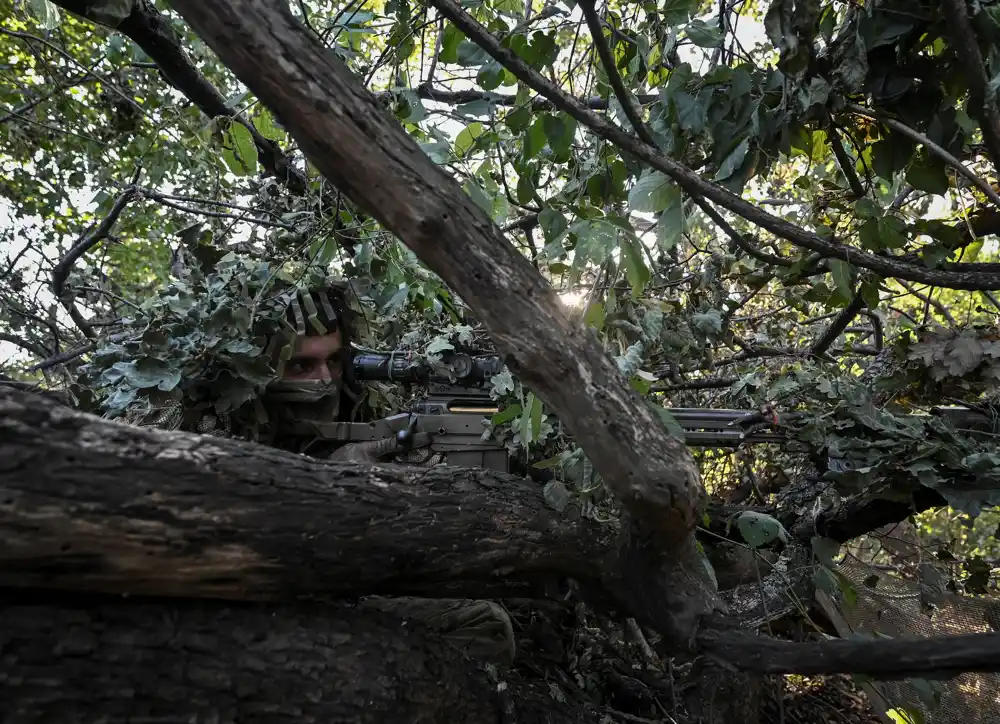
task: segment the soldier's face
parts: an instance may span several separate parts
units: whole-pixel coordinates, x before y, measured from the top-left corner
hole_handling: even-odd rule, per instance
[[[341,332],[337,329],[334,333],[322,336],[298,337],[292,356],[285,365],[282,379],[288,381],[332,381],[339,380],[343,371],[343,348]]]

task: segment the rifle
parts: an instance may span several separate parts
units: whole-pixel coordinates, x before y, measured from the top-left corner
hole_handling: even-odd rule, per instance
[[[443,358],[443,366],[452,373],[446,376],[426,363],[417,362],[414,353],[396,351],[385,353],[362,352],[354,355],[347,376],[357,382],[394,382],[406,385],[419,384],[427,386],[427,395],[412,401],[410,410],[368,423],[312,422],[319,438],[347,443],[396,438],[397,446],[406,454],[416,434],[428,433],[432,436],[431,453],[443,452],[449,464],[510,472],[510,455],[504,446],[495,440],[482,438],[492,416],[500,411],[497,402],[490,397],[491,377],[503,371],[504,365],[500,356],[472,356],[456,352]],[[773,428],[792,421],[800,412],[771,416],[748,410],[688,408],[669,408],[669,412],[684,431],[686,444],[693,447],[734,448],[745,443],[768,443],[787,442],[790,438]],[[956,427],[976,429],[991,428],[991,422],[983,412],[963,407],[936,407],[929,414],[914,417],[946,416]]]
[[[510,472],[510,463],[508,450],[495,440],[482,440],[483,434],[491,417],[500,410],[490,395],[491,378],[504,370],[503,360],[497,356],[474,357],[459,353],[447,355],[442,364],[452,374],[446,375],[417,360],[413,353],[396,351],[387,353],[364,352],[354,355],[348,369],[348,379],[353,382],[390,382],[408,385],[418,384],[427,386],[427,395],[411,402],[410,410],[368,423],[330,422],[313,422],[312,426],[322,439],[349,443],[396,438],[397,446],[405,453],[418,433],[429,433],[432,437],[431,451],[443,453],[450,465],[478,467]]]

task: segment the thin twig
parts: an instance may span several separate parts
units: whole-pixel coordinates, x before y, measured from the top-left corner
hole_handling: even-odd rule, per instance
[[[90,339],[96,338],[96,334],[77,309],[72,294],[66,293],[65,282],[73,265],[90,249],[107,237],[125,208],[137,193],[137,185],[141,172],[141,166],[136,171],[130,184],[119,196],[108,215],[93,232],[82,237],[56,265],[52,273],[52,288],[54,296],[59,299],[83,334]]]

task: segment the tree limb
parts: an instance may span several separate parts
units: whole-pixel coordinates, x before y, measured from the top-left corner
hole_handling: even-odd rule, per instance
[[[952,154],[923,134],[892,118],[883,113],[870,110],[856,104],[847,103],[844,108],[848,111],[875,120],[921,144],[931,153],[937,156],[982,191],[987,198],[1000,208],[1000,197],[990,184],[976,174]]]
[[[135,173],[129,185],[117,198],[111,210],[94,231],[83,236],[56,265],[52,273],[52,290],[54,295],[67,310],[80,330],[89,339],[96,339],[96,334],[91,326],[82,316],[76,306],[73,294],[65,289],[65,284],[72,266],[89,250],[108,237],[128,203],[136,197],[141,167]]]
[[[386,722],[497,724],[502,703],[508,703],[517,722],[566,724],[606,722],[591,708],[559,703],[512,681],[507,696],[483,670],[446,642],[416,623],[326,602],[262,608],[205,601],[161,602],[74,597],[54,604],[6,594],[0,608],[4,623],[0,635],[5,664],[0,672],[0,692],[5,718],[10,721],[200,721],[317,724],[382,724]]]
[[[823,355],[833,344],[839,336],[867,305],[863,296],[859,290],[850,302],[830,324],[824,334],[811,345],[809,353],[815,356]]]
[[[246,601],[274,601],[305,596],[416,595],[471,597],[545,595],[546,589],[571,576],[586,588],[600,587],[615,545],[605,528],[551,512],[535,484],[490,471],[447,467],[425,470],[392,466],[374,468],[322,461],[245,442],[120,424],[66,408],[49,399],[0,386],[0,585],[152,596],[204,597]]]
[[[699,643],[707,654],[728,667],[774,674],[800,673],[806,675],[825,673],[846,673],[867,675],[879,679],[892,680],[917,676],[934,679],[949,679],[965,672],[981,671],[990,672],[1000,671],[1000,633],[912,638],[826,641],[817,643],[793,643],[747,634],[724,636],[714,632],[705,632],[699,636]]]
[[[904,263],[892,258],[877,255],[827,239],[770,214],[720,186],[701,178],[695,172],[602,118],[533,69],[512,51],[503,47],[487,29],[467,13],[453,0],[428,0],[460,30],[520,80],[552,101],[556,107],[573,117],[600,137],[633,154],[674,180],[694,198],[705,198],[794,244],[828,257],[837,258],[881,274],[956,289],[1000,289],[1000,274],[955,270],[944,272]]]
[[[452,105],[459,105],[479,101],[485,101],[500,106],[509,107],[517,105],[516,96],[512,94],[505,94],[473,90],[452,91],[435,88],[424,81],[414,89],[419,98]],[[607,99],[596,97],[580,98],[580,103],[594,110],[605,110],[609,107]],[[530,100],[532,109],[536,111],[551,110],[555,107],[551,101],[541,96],[537,96]],[[637,97],[638,102],[643,105],[653,104],[659,100],[659,96],[654,94],[642,94]],[[397,93],[393,91],[379,91],[374,95],[381,100],[385,100],[396,97]]]

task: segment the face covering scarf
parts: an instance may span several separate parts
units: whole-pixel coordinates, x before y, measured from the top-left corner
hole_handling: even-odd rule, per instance
[[[339,413],[342,384],[338,381],[315,380],[301,381],[282,381],[271,382],[264,397],[265,407],[283,433],[293,432],[309,421],[333,422]]]

